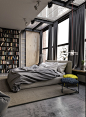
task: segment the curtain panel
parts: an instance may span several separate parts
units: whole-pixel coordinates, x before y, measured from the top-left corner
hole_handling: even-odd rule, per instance
[[[39,60],[39,64],[43,62],[42,49],[42,41],[43,31],[41,31],[40,34],[40,47]]]
[[[52,60],[52,25],[49,26],[48,39],[48,56],[47,60]]]
[[[84,32],[85,18],[85,5],[82,5],[78,10],[73,12],[73,27],[72,24],[72,13],[70,13],[69,18],[69,53],[71,50],[75,50],[73,51],[78,52],[78,55],[71,56],[70,54],[68,57],[68,59],[72,61],[72,65],[74,65],[72,67],[76,69],[81,69],[81,61],[84,60]],[[72,27],[73,29],[73,41],[72,38]]]
[[[53,44],[53,60],[57,60],[57,36],[58,32],[57,34],[58,26],[58,21],[55,22],[53,28],[54,26],[54,31]]]

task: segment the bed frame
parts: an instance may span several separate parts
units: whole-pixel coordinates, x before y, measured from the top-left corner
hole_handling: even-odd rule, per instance
[[[57,77],[51,80],[45,81],[44,81],[33,83],[29,85],[23,84],[20,86],[20,89],[33,88],[45,86],[57,84],[61,83],[61,79],[64,77]],[[67,63],[67,65],[65,69],[65,73],[67,74],[71,74],[72,72],[72,62],[70,61],[58,61],[50,60],[45,61],[48,62],[54,62],[63,63]]]

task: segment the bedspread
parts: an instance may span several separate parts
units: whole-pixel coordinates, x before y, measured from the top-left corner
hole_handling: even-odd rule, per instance
[[[7,81],[10,87],[13,92],[18,92],[20,89],[20,85],[23,84],[29,84],[41,81],[51,80],[52,79],[61,76],[56,71],[52,69],[42,68],[36,67],[38,68],[33,69],[33,68],[24,69],[20,68],[17,68],[10,71],[8,75]]]

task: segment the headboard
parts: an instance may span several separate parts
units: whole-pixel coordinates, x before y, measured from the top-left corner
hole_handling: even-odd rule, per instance
[[[61,61],[51,60],[47,60],[44,62],[54,62],[63,63],[67,63],[67,65],[65,69],[65,73],[67,74],[71,74],[72,72],[72,61]]]

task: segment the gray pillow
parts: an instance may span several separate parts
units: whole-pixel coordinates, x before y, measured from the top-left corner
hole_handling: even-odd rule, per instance
[[[42,67],[52,69],[56,71],[57,71],[58,62],[44,62],[46,63],[42,63],[38,66],[42,68],[44,68]]]
[[[64,73],[64,71],[66,67],[67,63],[58,63],[57,71],[61,73]]]
[[[10,99],[11,98],[0,91],[0,117],[4,116],[5,113],[9,103]]]

